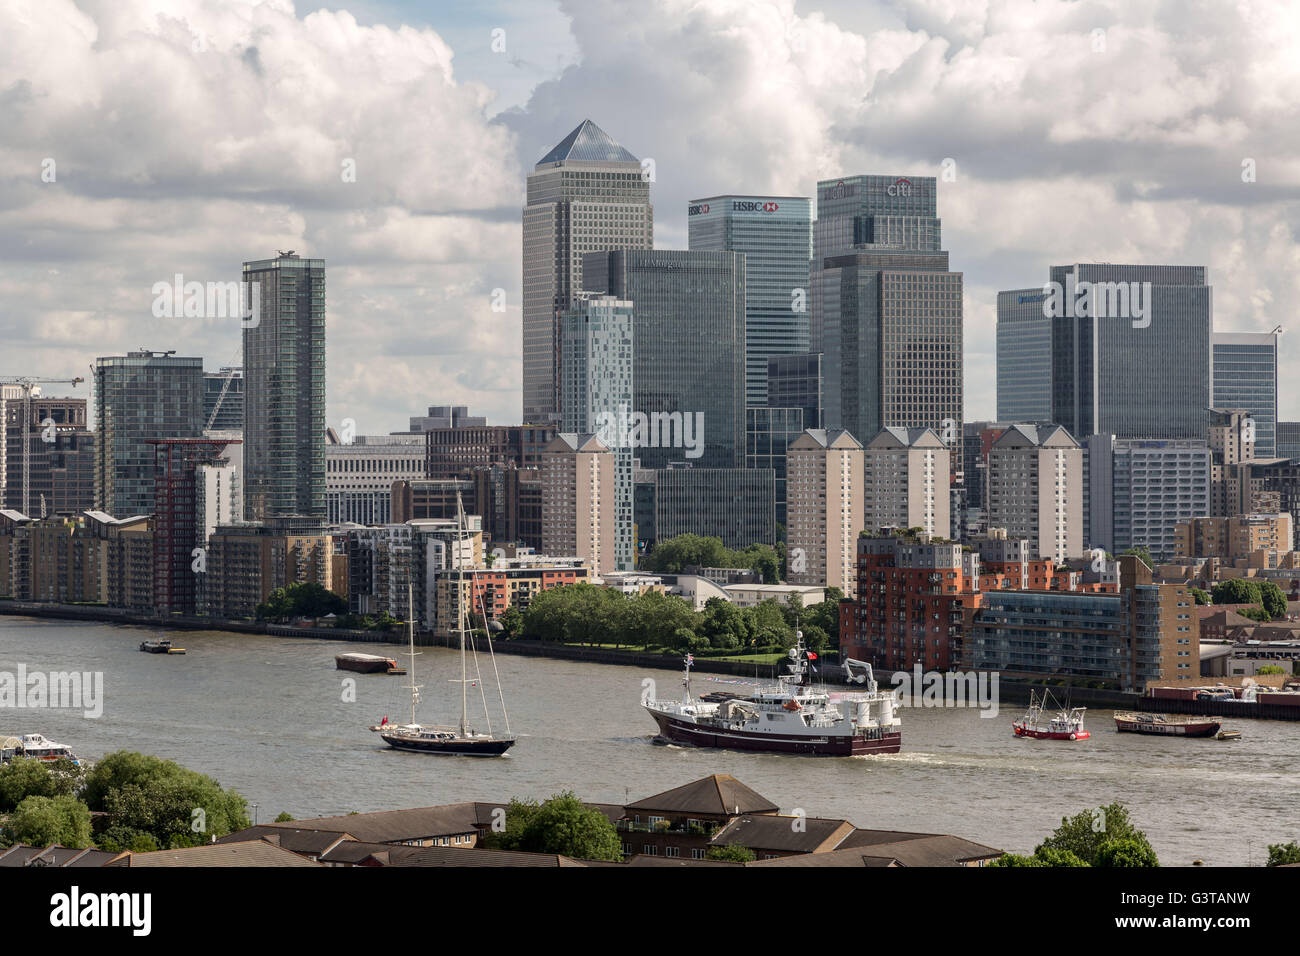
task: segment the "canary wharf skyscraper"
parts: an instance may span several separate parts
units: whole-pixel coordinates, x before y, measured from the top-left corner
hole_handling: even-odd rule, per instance
[[[751,407],[768,406],[768,359],[773,357],[807,353],[809,344],[809,258],[811,250],[811,201],[805,197],[729,195],[691,200],[688,207],[689,249],[745,253],[747,299],[746,304],[746,404]]]
[[[960,471],[962,459],[963,384],[963,276],[949,269],[948,253],[941,249],[935,177],[856,176],[819,183],[819,209],[814,241],[827,255],[813,266],[814,306],[822,322],[825,422],[829,427],[846,429],[865,444],[884,427],[932,428],[950,450],[953,471]]]
[[[649,249],[653,247],[653,209],[649,201],[650,169],[589,120],[585,120],[539,161],[527,181],[527,199],[523,214],[522,370],[523,422],[542,423],[558,420],[560,389],[558,315],[569,307],[574,293],[582,290],[582,256],[586,253],[618,249]]]
[[[290,251],[273,259],[244,262],[245,296],[258,306],[243,322],[244,395],[245,518],[257,521],[276,516],[324,517],[326,513],[325,478],[325,260],[302,258]]]

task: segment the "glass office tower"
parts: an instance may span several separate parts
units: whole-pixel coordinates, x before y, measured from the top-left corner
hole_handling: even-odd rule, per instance
[[[522,360],[523,424],[548,424],[558,419],[558,313],[570,306],[573,295],[584,289],[582,258],[585,253],[622,248],[650,249],[653,245],[653,210],[649,198],[649,181],[638,159],[592,122],[586,119],[538,162],[527,180],[527,199],[523,214]]]
[[[1215,408],[1248,410],[1255,424],[1255,458],[1271,458],[1281,453],[1277,452],[1277,333],[1229,332],[1215,332],[1212,339],[1213,355],[1212,404]]]
[[[772,357],[808,352],[810,331],[809,270],[811,247],[811,200],[805,197],[728,195],[692,200],[688,206],[688,233],[690,250],[739,252],[745,255],[746,283],[746,404],[752,407],[768,405],[768,360]]]
[[[746,281],[743,255],[731,252],[624,250],[586,255],[583,266],[586,289],[631,301],[633,311],[634,415],[645,415],[651,424],[650,434],[633,450],[645,468],[667,468],[670,462],[687,462],[697,468],[740,468],[745,464],[745,387]],[[694,449],[686,445],[701,438],[696,427],[702,427],[702,446]]]

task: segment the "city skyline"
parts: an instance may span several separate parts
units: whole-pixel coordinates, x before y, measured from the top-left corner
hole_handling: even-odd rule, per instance
[[[833,7],[819,17],[798,4],[770,4],[775,19],[719,2],[699,6],[690,17],[666,5],[651,37],[634,38],[597,8],[573,2],[534,12],[509,4],[451,17],[440,35],[409,5],[369,3],[336,52],[324,56],[326,25],[349,24],[348,13],[301,15],[262,7],[261,42],[238,16],[196,8],[182,20],[160,20],[146,5],[55,13],[32,7],[37,25],[72,32],[59,56],[44,64],[23,47],[7,48],[5,86],[26,81],[34,96],[55,90],[54,71],[73,69],[104,97],[105,115],[130,107],[137,88],[108,84],[100,49],[138,58],[140,34],[173,48],[194,81],[191,101],[177,99],[195,144],[229,143],[211,152],[112,120],[81,139],[58,132],[58,121],[80,116],[78,103],[52,98],[41,121],[21,96],[0,108],[12,133],[15,159],[5,176],[13,198],[0,230],[9,237],[0,285],[23,290],[1,317],[13,365],[43,375],[72,375],[98,357],[146,347],[202,356],[208,371],[227,365],[239,346],[239,323],[151,316],[152,287],[178,274],[204,283],[238,279],[239,263],[287,248],[331,262],[328,425],[352,418],[366,435],[402,430],[406,417],[433,401],[468,404],[498,423],[516,422],[521,399],[519,215],[527,169],[588,117],[654,169],[655,248],[685,250],[688,199],[732,193],[813,197],[818,180],[888,170],[939,178],[946,245],[964,273],[966,420],[994,418],[993,333],[997,294],[1066,261],[1115,261],[1203,266],[1214,287],[1219,330],[1266,332],[1300,301],[1287,242],[1295,186],[1283,156],[1290,132],[1278,125],[1289,88],[1254,91],[1251,78],[1238,78],[1224,91],[1194,90],[1181,105],[1143,98],[1140,69],[1156,68],[1169,83],[1231,60],[1247,45],[1256,63],[1282,58],[1285,43],[1261,34],[1264,15],[1201,11],[1223,47],[1218,60],[1176,37],[1169,12],[1096,9],[1097,27],[1050,3],[1034,25]],[[790,82],[716,127],[677,123],[686,93],[660,80],[657,105],[628,121],[625,98],[655,70],[648,51],[671,35],[721,60],[708,88],[719,94],[761,68]],[[1000,65],[1027,112],[1015,153],[978,120],[994,107],[952,86],[974,64]],[[294,115],[267,93],[295,69],[316,85]],[[278,128],[314,123],[324,136],[290,158],[272,145]],[[412,92],[425,96],[439,119],[437,149],[400,106]],[[211,107],[231,84],[262,104],[226,129],[227,113]],[[1101,56],[1128,99],[1097,108],[1098,81],[1088,79]],[[944,98],[971,108],[973,123],[942,123]],[[1278,418],[1300,418],[1300,397],[1282,390]],[[898,112],[904,95],[922,96],[924,121]],[[1030,85],[1050,64],[1063,78],[1038,93]],[[507,51],[491,53],[493,26],[474,17],[498,18]],[[737,58],[745,43],[761,43],[763,66]],[[381,82],[377,65],[393,56],[407,65]],[[863,106],[844,105],[853,83],[867,94]],[[376,120],[397,129],[378,149]],[[888,126],[888,152],[868,148]],[[1278,364],[1297,355],[1283,335]],[[505,80],[501,56],[523,63]],[[96,47],[70,39],[97,30]],[[829,57],[841,72],[812,70]],[[298,44],[288,54],[271,37]],[[1232,125],[1241,113],[1251,134]]]

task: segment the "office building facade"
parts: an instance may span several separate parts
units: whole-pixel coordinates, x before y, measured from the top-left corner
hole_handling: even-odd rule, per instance
[[[1278,333],[1230,332],[1214,332],[1212,338],[1213,354],[1212,405],[1216,408],[1242,408],[1249,413],[1254,433],[1255,456],[1262,458],[1270,458],[1281,455],[1277,450],[1277,421],[1278,371],[1277,348]]]
[[[745,467],[751,469],[771,469],[774,474],[775,519],[779,527],[777,536],[783,539],[788,521],[787,508],[787,459],[788,447],[805,429],[802,408],[758,407],[747,409],[746,450]]]
[[[769,358],[808,352],[810,339],[809,271],[812,246],[811,200],[806,197],[727,195],[691,200],[688,206],[688,245],[691,250],[737,252],[745,256],[746,290],[746,404],[751,407],[769,405],[768,368]]]
[[[803,353],[769,358],[768,363],[768,407],[777,408],[797,407],[802,409],[804,428],[824,428],[823,417],[824,400],[823,392],[822,355],[818,353]]]
[[[395,482],[423,479],[425,472],[427,447],[424,435],[357,436],[350,444],[326,443],[326,518],[330,524],[353,523],[368,525],[382,525],[390,522],[392,488]]]
[[[633,303],[633,416],[643,416],[647,426],[645,440],[638,441],[634,456],[647,468],[667,468],[671,462],[687,462],[698,468],[743,468],[745,451],[745,355],[746,289],[744,256],[731,252],[628,250],[586,255],[582,280],[588,290]]]
[[[583,290],[583,254],[613,249],[651,249],[653,245],[653,213],[649,193],[650,180],[639,160],[589,120],[585,120],[540,160],[527,180],[527,197],[523,215],[522,419],[525,424],[553,424],[558,411],[558,314],[569,307],[574,293]]]
[[[1203,439],[1118,439],[1109,435],[1091,435],[1084,441],[1087,492],[1085,504],[1085,546],[1119,554],[1133,548],[1146,548],[1156,561],[1172,558],[1176,552],[1176,529],[1179,524],[1211,513],[1211,451]]]
[[[1043,410],[1042,382],[1051,381],[1051,421],[1066,428],[1072,435],[1113,434],[1120,438],[1205,438],[1205,410],[1211,402],[1212,293],[1204,267],[1094,263],[1050,267],[1048,284],[1040,288],[1015,290],[999,294],[998,362],[1000,419],[1036,420]],[[1050,362],[1043,357],[1044,330],[1033,318],[1033,307],[1051,328]]]
[[[654,532],[660,542],[685,533],[720,538],[726,547],[739,550],[754,544],[776,544],[775,495],[775,472],[769,468],[744,468],[722,469],[689,467],[654,470]]]

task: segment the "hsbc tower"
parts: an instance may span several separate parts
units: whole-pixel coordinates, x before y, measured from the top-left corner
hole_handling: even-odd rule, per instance
[[[746,269],[746,404],[751,407],[768,405],[767,371],[769,357],[808,352],[810,339],[809,269],[812,235],[811,201],[808,197],[727,195],[691,200],[688,205],[688,244],[691,251],[726,251],[744,253]]]

